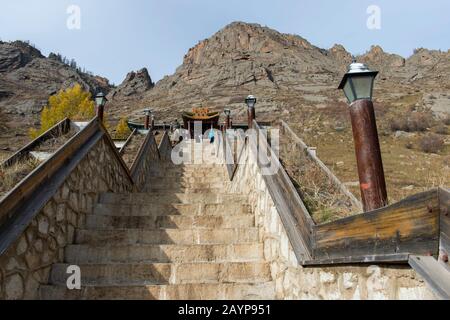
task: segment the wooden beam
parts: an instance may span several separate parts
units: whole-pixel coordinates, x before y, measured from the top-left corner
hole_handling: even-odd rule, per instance
[[[133,183],[134,185],[134,180],[127,165],[124,160],[115,146],[111,136],[110,135],[108,131],[104,125],[102,121],[98,121],[98,125],[100,130],[104,135],[105,140],[106,139],[107,143],[106,145],[110,148],[116,159],[119,163],[125,172],[127,177],[132,185]]]
[[[6,195],[0,203],[0,225],[10,218],[16,213],[15,209],[30,197],[34,191],[66,162],[85,142],[99,130],[97,118],[96,118],[90,122],[88,126],[73,137],[48,160],[40,165]]]
[[[339,259],[345,257],[372,255],[407,254],[426,255],[437,255],[439,248],[439,222],[440,210],[437,189],[412,196],[394,205],[371,212],[343,219],[314,227],[315,244],[314,251],[314,259]]]
[[[378,264],[382,263],[397,264],[403,264],[408,263],[409,259],[409,254],[390,254],[386,255],[373,255],[351,256],[343,257],[331,259],[317,259],[301,262],[302,266],[307,267],[311,267],[322,266],[320,267],[328,266],[341,265],[368,264],[372,264],[376,263]]]
[[[165,131],[163,136],[158,147],[159,153],[161,158],[162,159],[160,160],[171,161],[171,157],[172,147],[168,131]]]
[[[254,120],[253,127],[263,138],[257,142],[253,139],[249,139],[250,152],[254,152],[259,166],[262,169],[261,163],[268,163],[280,169],[273,175],[263,175],[263,179],[265,180],[267,187],[276,207],[295,253],[299,261],[308,260],[312,259],[312,250],[314,241],[312,228],[314,223],[309,213],[286,172],[267,141],[267,137],[262,133],[258,123]],[[259,149],[266,151],[269,153],[264,152],[258,153]]]
[[[450,264],[449,260],[450,254],[450,189],[444,188],[439,188],[439,198],[441,215],[440,216],[440,248],[439,261],[447,267],[450,268]]]
[[[134,136],[135,136],[137,132],[137,128],[136,130],[135,128],[128,138],[122,147],[119,151],[119,154],[122,155]]]
[[[434,258],[430,256],[410,256],[409,263],[414,270],[422,277],[429,287],[438,298],[445,300],[450,300],[450,272]]]
[[[84,142],[80,149],[72,156],[68,157],[64,166],[60,166],[57,171],[48,176],[45,180],[35,184],[37,187],[31,195],[22,199],[15,210],[11,211],[11,217],[0,226],[0,255],[6,252],[11,245],[20,237],[35,217],[55,194],[60,187],[75,168],[91,149],[94,146],[102,139],[103,135],[102,131],[97,131]]]

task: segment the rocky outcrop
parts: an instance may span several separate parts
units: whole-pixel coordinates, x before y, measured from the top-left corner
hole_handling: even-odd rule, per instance
[[[4,73],[12,71],[23,67],[30,62],[35,58],[43,58],[42,54],[36,49],[30,45],[24,42],[17,41],[10,43],[0,42],[0,73]]]
[[[111,91],[108,97],[110,99],[117,99],[129,97],[129,96],[141,94],[154,87],[154,83],[153,83],[146,67],[136,72],[132,72],[128,73],[124,81],[118,87]]]
[[[332,48],[329,49],[329,53],[333,58],[334,60],[338,61],[341,66],[344,70],[345,71],[346,70],[348,65],[351,63],[353,59],[352,54],[347,51],[343,46],[339,44],[335,44]]]
[[[369,52],[363,55],[358,57],[358,60],[369,65],[373,68],[396,68],[405,66],[405,59],[399,55],[386,53],[380,46],[372,46]]]
[[[259,97],[258,108],[258,117],[269,120],[281,117],[281,111],[288,114],[295,111],[296,105],[315,104],[325,105],[342,99],[342,95],[336,88],[352,59],[352,55],[341,45],[336,45],[328,50],[318,48],[299,36],[284,34],[263,26],[235,21],[190,49],[185,56],[182,64],[173,75],[166,77],[157,83],[153,89],[145,92],[136,100],[134,106],[129,102],[127,112],[134,108],[140,111],[144,106],[151,105],[158,113],[158,117],[173,120],[175,110],[179,112],[200,105],[215,110],[222,110],[226,106],[232,109],[234,119],[245,121],[246,109],[243,103],[245,96],[251,93]],[[385,88],[392,96],[438,86],[445,82],[444,75],[450,73],[450,65],[447,53],[430,52],[420,49],[409,59],[385,52],[380,46],[374,46],[366,53],[356,57],[357,60],[368,64],[370,68],[381,71],[377,85]],[[121,105],[112,111],[119,113],[124,107]]]
[[[38,116],[47,101],[49,96],[61,90],[72,86],[78,82],[84,89],[94,93],[98,90],[109,92],[111,87],[107,79],[93,76],[63,62],[61,57],[54,54],[47,58],[38,50],[28,43],[20,41],[14,42],[0,42],[0,114],[4,114],[0,120],[3,126],[10,129],[4,131],[5,133],[0,136],[0,146],[7,144],[15,149],[21,146],[28,135],[27,131],[32,127],[39,125]],[[24,137],[17,140],[17,136]],[[12,136],[16,139],[11,140]]]

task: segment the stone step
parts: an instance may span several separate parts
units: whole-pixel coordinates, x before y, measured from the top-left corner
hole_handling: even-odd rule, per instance
[[[139,300],[270,300],[275,299],[275,284],[272,282],[253,284],[201,284],[167,285],[135,286],[86,286],[79,290],[69,290],[64,286],[40,286],[40,297],[44,300]]]
[[[206,182],[190,181],[192,182],[180,181],[163,181],[153,180],[148,183],[146,189],[163,189],[165,190],[174,188],[187,189],[191,188],[196,189],[221,189],[223,190],[232,184],[228,181]]]
[[[103,215],[88,215],[86,221],[86,229],[109,229],[113,228],[124,229],[184,229],[196,228],[200,230],[207,228],[250,228],[255,226],[255,219],[254,215],[246,214],[233,214],[225,216],[183,216],[179,215],[145,216],[127,216],[121,215],[117,216]]]
[[[216,165],[198,164],[200,165],[182,166],[165,166],[161,167],[161,170],[165,172],[184,173],[208,173],[225,172],[226,168],[224,165]]]
[[[158,172],[151,172],[148,177],[159,177],[157,178],[173,177],[182,178],[180,177],[189,178],[210,178],[221,177],[223,180],[226,176],[226,171],[224,170],[216,171],[218,170],[210,171],[189,171],[187,172],[167,170],[162,170]]]
[[[169,187],[150,187],[152,186],[144,188],[143,192],[145,192],[153,194],[161,194],[171,192],[171,193],[190,194],[212,193],[214,193],[218,194],[222,192],[227,189],[224,187],[209,188],[183,187],[179,187],[175,186]]]
[[[81,286],[121,286],[181,284],[231,283],[260,283],[272,281],[270,265],[268,263],[250,262],[245,263],[207,263],[185,264],[89,264],[79,265],[81,273]],[[67,270],[70,265],[66,264],[57,264],[52,267],[49,284],[56,285],[66,285],[68,277]]]
[[[210,169],[217,170],[224,170],[224,168],[223,164],[191,164],[175,165],[170,162],[166,162],[168,163],[163,163],[160,167],[164,169],[171,170],[212,170]]]
[[[135,205],[144,204],[169,203],[174,204],[178,203],[189,204],[201,203],[205,204],[218,203],[227,203],[231,202],[244,204],[247,200],[247,197],[238,194],[196,193],[191,194],[179,193],[159,193],[161,194],[153,193],[128,193],[124,194],[114,193],[102,193],[99,198],[99,203],[126,204],[137,204]]]
[[[245,203],[232,203],[220,204],[204,204],[200,203],[194,204],[161,204],[157,203],[149,205],[141,204],[118,204],[114,203],[104,204],[96,204],[94,208],[94,215],[127,216],[162,216],[175,215],[195,217],[196,216],[229,216],[239,214],[251,214],[251,206]]]
[[[104,263],[131,263],[135,262],[144,263],[163,263],[222,262],[242,262],[263,261],[263,245],[259,243],[253,244],[212,245],[116,245],[110,246],[109,244],[100,246],[88,245],[70,245],[66,247],[65,254],[65,262],[73,264]]]
[[[152,244],[156,245],[163,244],[190,245],[196,245],[235,244],[254,243],[259,241],[259,230],[256,228],[249,228],[245,229],[178,229],[154,230],[132,229],[96,230],[77,230],[75,244],[82,244],[101,245],[106,243],[110,245],[116,244],[121,245],[146,244]]]
[[[213,183],[211,184],[220,183],[230,183],[229,177],[225,176],[205,177],[185,177],[163,176],[161,175],[160,177],[150,176],[148,178],[148,182],[149,184],[158,183],[164,184],[171,183],[186,183],[190,184],[203,183]]]

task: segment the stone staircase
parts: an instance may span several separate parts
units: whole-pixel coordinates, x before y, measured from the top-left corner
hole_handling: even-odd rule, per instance
[[[204,163],[202,158],[211,159],[214,155],[214,146],[206,143],[189,143],[187,149],[202,148],[202,152],[192,157],[194,163],[180,166],[165,164],[163,170],[151,173],[150,181],[144,193],[128,194],[102,194],[93,214],[87,218],[85,230],[76,230],[75,243],[65,249],[65,263],[53,265],[48,285],[40,288],[41,299],[181,299],[185,300],[208,299],[275,299],[275,287],[271,273],[270,264],[264,261],[264,251],[255,219],[245,197],[238,194],[226,194],[227,180],[226,167],[222,165]],[[69,265],[76,265],[81,268],[82,290],[67,290],[66,283],[68,275],[66,271]]]

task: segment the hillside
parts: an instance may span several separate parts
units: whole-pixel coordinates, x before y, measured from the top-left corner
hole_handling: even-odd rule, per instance
[[[109,109],[111,120],[123,116],[142,117],[142,109],[149,107],[155,110],[157,120],[172,121],[183,111],[202,106],[215,110],[232,109],[234,121],[245,121],[246,109],[243,102],[248,93],[258,96],[257,118],[263,120],[285,119],[309,145],[317,146],[319,155],[355,193],[359,195],[350,123],[343,93],[336,89],[353,55],[338,43],[329,49],[318,48],[300,36],[286,34],[255,24],[234,22],[191,48],[174,74],[166,77],[154,84],[146,69],[130,73],[121,85],[111,90]],[[444,52],[419,48],[408,58],[385,52],[380,46],[374,46],[356,59],[380,71],[376,83],[374,95],[389,191],[395,201],[406,195],[450,182],[450,140],[448,135],[450,106],[450,51]],[[36,118],[30,115],[39,110],[49,94],[76,81],[91,90],[102,83],[98,78],[80,74],[62,63],[44,57],[31,48],[21,49],[13,44],[2,43],[0,53],[0,111],[10,119],[3,121],[0,129],[9,134],[0,133],[0,144],[7,145],[11,132],[21,131],[13,126],[20,117],[27,119],[27,125],[35,124]],[[423,153],[422,140],[435,132],[445,145],[436,153]],[[4,122],[9,128],[2,128]]]
[[[0,42],[0,150],[7,151],[16,149],[28,140],[27,132],[30,127],[35,127],[39,125],[39,114],[47,102],[49,95],[78,83],[93,93],[100,89],[108,93],[111,87],[107,79],[86,73],[75,66],[74,62],[63,62],[62,57],[56,54],[51,54],[47,57],[43,56],[41,52],[28,43],[20,41],[10,42]]]
[[[149,90],[123,99],[119,96],[113,102],[109,111],[118,115],[136,108],[135,116],[140,117],[142,108],[149,106],[156,110],[158,119],[170,121],[179,116],[180,110],[189,110],[194,106],[202,106],[221,111],[226,106],[232,108],[234,121],[245,121],[246,113],[244,98],[250,93],[258,96],[257,118],[263,120],[275,120],[282,119],[288,122],[309,145],[318,147],[318,154],[359,197],[358,181],[349,116],[344,94],[336,89],[353,56],[341,45],[337,44],[328,50],[319,48],[299,36],[284,34],[259,25],[236,22],[227,26],[208,39],[201,41],[186,54],[182,63],[173,75],[165,77]],[[450,140],[448,135],[450,106],[450,51],[444,52],[417,48],[413,55],[407,58],[384,52],[380,46],[373,46],[368,52],[356,58],[381,72],[376,81],[374,97],[389,191],[392,200],[399,200],[401,197],[450,182]],[[433,132],[439,132],[438,136],[445,144],[437,154],[422,152],[422,140]],[[392,122],[399,121],[406,124],[397,128]]]

